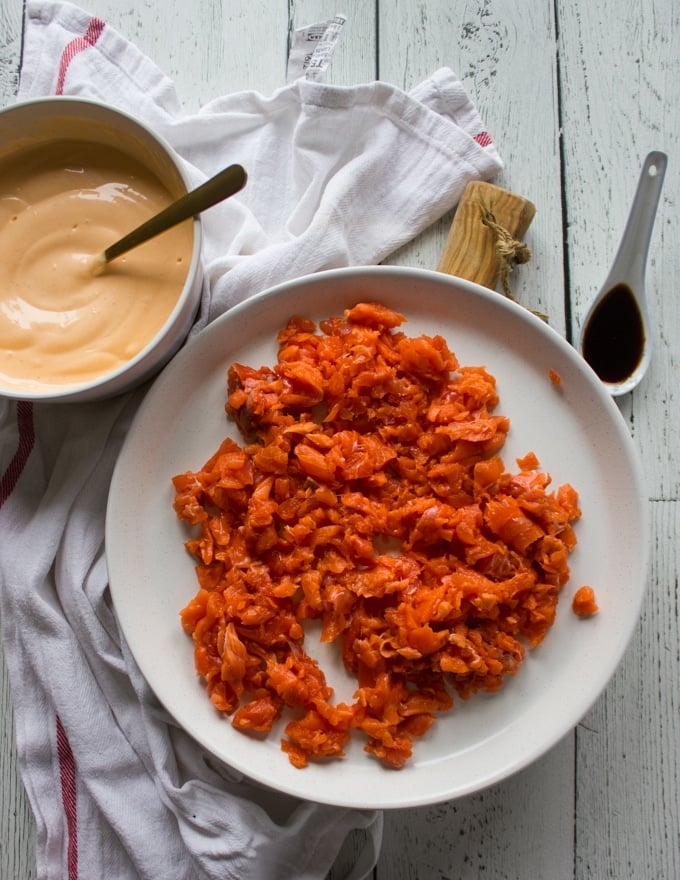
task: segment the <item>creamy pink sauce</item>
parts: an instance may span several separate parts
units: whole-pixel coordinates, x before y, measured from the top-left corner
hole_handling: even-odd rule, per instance
[[[167,205],[172,199],[167,189],[150,172],[117,150],[98,145],[84,146],[66,141],[29,151],[0,165],[0,386],[15,391],[39,391],[85,383],[121,367],[149,343],[167,320],[183,289],[191,259],[193,231],[191,219],[109,263],[99,275],[93,269],[95,258],[109,246]]]

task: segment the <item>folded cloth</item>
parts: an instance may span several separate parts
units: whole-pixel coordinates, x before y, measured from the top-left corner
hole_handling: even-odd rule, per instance
[[[382,825],[381,814],[314,804],[263,789],[203,751],[163,710],[141,675],[119,629],[109,595],[104,540],[105,505],[113,466],[145,387],[111,400],[89,404],[36,405],[0,399],[0,602],[3,642],[13,695],[19,763],[36,822],[37,877],[55,879],[86,877],[264,880],[325,878],[351,830],[364,842],[346,876],[356,880],[369,874],[378,857]],[[380,81],[342,88],[302,78],[265,97],[250,91],[218,98],[193,115],[183,112],[172,83],[151,61],[105,23],[68,3],[28,2],[19,99],[61,94],[97,99],[139,117],[172,143],[196,183],[228,164],[239,161],[252,173],[245,191],[204,215],[205,290],[193,334],[233,305],[275,283],[330,267],[378,262],[452,208],[469,179],[488,179],[501,168],[500,158],[472,102],[451,70],[441,69],[409,94]]]

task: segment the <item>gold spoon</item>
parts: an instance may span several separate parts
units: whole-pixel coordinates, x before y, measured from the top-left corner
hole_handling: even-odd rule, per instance
[[[163,232],[187,219],[196,215],[222,201],[242,189],[247,181],[247,174],[242,166],[235,164],[223,170],[193,190],[187,193],[116,242],[94,258],[93,263],[95,275],[103,272],[109,262]]]

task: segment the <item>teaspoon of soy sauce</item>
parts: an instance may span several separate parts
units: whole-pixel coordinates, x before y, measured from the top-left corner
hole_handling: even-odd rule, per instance
[[[667,164],[667,155],[656,150],[649,154],[644,161],[635,196],[617,254],[606,280],[590,307],[583,321],[578,349],[606,386],[611,396],[619,396],[632,390],[642,378],[651,360],[651,344],[645,286],[645,270],[653,226]]]

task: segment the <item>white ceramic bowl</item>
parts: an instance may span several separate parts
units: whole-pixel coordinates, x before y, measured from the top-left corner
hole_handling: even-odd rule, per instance
[[[54,138],[55,129],[63,133],[63,137],[95,145],[115,146],[154,173],[174,197],[178,198],[188,190],[190,183],[179,159],[169,144],[139,121],[124,113],[94,101],[64,97],[52,97],[18,103],[0,111],[0,163],[25,149]],[[193,225],[193,239],[190,263],[185,283],[172,311],[159,331],[142,350],[119,368],[80,384],[28,391],[0,383],[0,396],[36,401],[63,402],[95,400],[119,394],[143,382],[162,368],[178,350],[190,330],[199,304],[203,280],[201,262],[201,219],[195,218]]]

